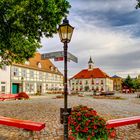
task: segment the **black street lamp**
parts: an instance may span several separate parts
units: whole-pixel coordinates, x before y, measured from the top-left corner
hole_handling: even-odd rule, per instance
[[[64,122],[64,140],[68,140],[68,114],[69,116],[67,105],[67,98],[68,92],[67,77],[67,55],[68,45],[67,45],[71,40],[72,34],[74,29],[75,28],[70,25],[68,20],[67,19],[66,17],[63,21],[64,22],[60,25],[59,26],[58,30],[61,42],[64,43],[64,110],[63,114]]]

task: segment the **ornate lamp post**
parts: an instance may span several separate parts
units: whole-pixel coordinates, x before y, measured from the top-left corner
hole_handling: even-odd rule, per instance
[[[59,26],[58,30],[61,42],[64,43],[64,110],[63,114],[64,122],[64,140],[68,140],[68,113],[69,115],[67,108],[67,97],[68,93],[67,78],[67,55],[68,45],[67,45],[71,40],[72,34],[74,29],[75,28],[70,25],[68,20],[67,19],[66,17],[63,21],[64,22],[60,25]]]

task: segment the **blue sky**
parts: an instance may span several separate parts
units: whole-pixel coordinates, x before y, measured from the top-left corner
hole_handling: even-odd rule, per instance
[[[126,77],[129,73],[133,78],[140,73],[140,9],[135,10],[136,0],[69,0],[71,7],[68,17],[70,24],[75,27],[71,42],[69,44],[69,51],[73,54],[78,57],[78,63],[70,62],[68,64],[68,73],[69,77],[73,76],[82,69],[88,68],[88,63],[90,55],[94,61],[96,67],[98,67],[111,76],[116,75],[123,77]],[[54,38],[49,39],[43,38],[42,43],[43,47],[38,52],[45,53],[63,50],[63,44],[60,42],[58,34],[53,37]],[[63,62],[53,62],[63,73]]]

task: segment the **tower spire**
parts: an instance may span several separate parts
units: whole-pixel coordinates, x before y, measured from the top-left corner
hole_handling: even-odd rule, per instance
[[[93,63],[91,56],[90,57],[90,58],[88,62],[88,64],[91,63]]]
[[[88,67],[89,65],[88,70],[93,70],[94,66],[94,64],[92,60],[91,55],[90,58],[88,62]]]

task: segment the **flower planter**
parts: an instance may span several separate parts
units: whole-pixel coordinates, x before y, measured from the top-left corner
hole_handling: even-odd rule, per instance
[[[113,131],[112,129],[107,129],[106,126],[106,122],[103,118],[99,116],[95,110],[86,106],[84,106],[80,105],[73,108],[69,117],[68,116],[69,132],[69,140],[108,140],[108,138]]]

